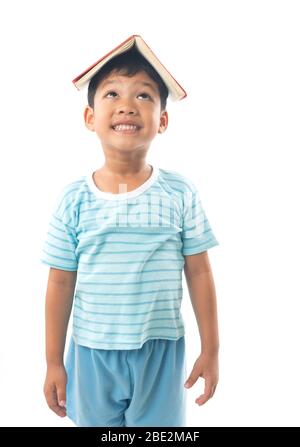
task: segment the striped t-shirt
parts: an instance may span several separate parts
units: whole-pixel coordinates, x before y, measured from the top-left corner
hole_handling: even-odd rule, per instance
[[[184,256],[203,252],[219,244],[214,235],[201,203],[197,188],[191,180],[176,172],[152,166],[151,176],[140,186],[132,191],[115,194],[102,191],[95,185],[92,172],[66,185],[62,190],[50,220],[49,227],[42,251],[41,262],[54,268],[78,272],[74,295],[73,321],[72,334],[78,344],[92,348],[105,349],[139,349],[147,340],[160,338],[176,340],[185,334],[184,323],[180,310],[182,297],[182,273],[184,265]]]

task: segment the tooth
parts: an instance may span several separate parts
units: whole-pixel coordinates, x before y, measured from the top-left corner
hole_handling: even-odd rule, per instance
[[[117,130],[136,130],[137,128],[137,126],[135,125],[119,124],[121,125],[116,125],[115,128]]]

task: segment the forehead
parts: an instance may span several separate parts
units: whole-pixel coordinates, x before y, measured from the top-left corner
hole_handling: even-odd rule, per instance
[[[132,76],[122,75],[115,71],[112,72],[102,80],[98,86],[97,90],[101,90],[107,87],[109,88],[118,87],[134,88],[135,87],[147,87],[151,89],[158,94],[159,94],[158,86],[157,86],[156,82],[151,79],[147,73],[143,71],[139,72]]]

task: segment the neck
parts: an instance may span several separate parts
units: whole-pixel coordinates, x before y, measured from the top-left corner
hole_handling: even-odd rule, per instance
[[[133,160],[108,160],[106,159],[104,164],[99,170],[101,173],[111,177],[122,177],[122,178],[138,176],[139,174],[143,174],[151,172],[151,168],[144,158],[143,159]]]

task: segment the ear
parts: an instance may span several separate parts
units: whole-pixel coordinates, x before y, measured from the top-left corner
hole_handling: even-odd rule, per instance
[[[168,126],[168,115],[167,111],[163,111],[161,114],[160,121],[159,130],[158,128],[158,133],[164,133]]]
[[[85,124],[88,129],[92,131],[95,131],[94,124],[94,112],[92,108],[90,106],[86,106],[84,110],[84,118]]]

